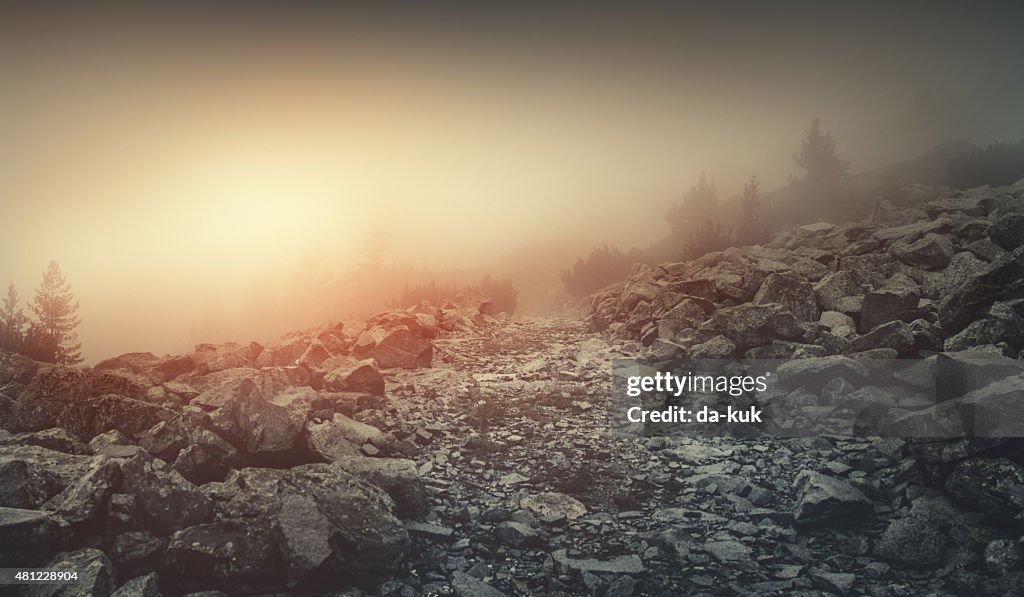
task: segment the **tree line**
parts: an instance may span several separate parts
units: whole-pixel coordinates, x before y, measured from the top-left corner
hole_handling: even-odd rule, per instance
[[[57,261],[50,261],[41,282],[28,306],[31,316],[26,315],[19,303],[19,296],[14,284],[10,284],[0,312],[0,350],[19,353],[38,361],[65,364],[77,364],[82,361],[80,344],[75,330],[80,323],[77,313],[79,305]]]
[[[847,198],[844,189],[849,165],[839,157],[834,136],[822,127],[820,119],[815,118],[804,133],[798,152],[793,155],[794,163],[803,170],[801,177],[791,177],[782,195],[786,201],[773,201],[762,193],[760,180],[756,174],[747,179],[737,201],[725,203],[714,179],[701,172],[696,183],[668,208],[665,218],[669,228],[669,237],[642,251],[634,249],[627,253],[607,245],[593,249],[587,258],[579,258],[571,268],[562,271],[561,275],[565,288],[571,296],[580,298],[623,279],[634,263],[697,258],[708,253],[734,246],[752,245],[766,242],[775,231],[775,221],[794,223],[808,217],[822,217],[825,198],[835,200],[832,205],[842,205]]]

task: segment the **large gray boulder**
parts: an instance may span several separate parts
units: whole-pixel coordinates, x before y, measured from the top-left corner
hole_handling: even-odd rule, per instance
[[[415,462],[406,459],[392,458],[375,458],[352,455],[335,458],[332,465],[386,491],[395,502],[398,515],[403,518],[419,518],[427,512],[427,492],[422,478],[417,471]]]
[[[116,429],[127,434],[137,433],[173,416],[171,411],[145,401],[148,387],[145,381],[131,374],[112,371],[95,371],[59,366],[41,369],[18,397],[12,408],[12,428],[22,431],[37,431],[53,427],[61,427],[86,440],[106,431]]]
[[[401,368],[412,369],[430,366],[433,354],[433,345],[430,339],[433,335],[432,329],[423,325],[423,319],[408,311],[394,310],[378,314],[366,322],[366,329],[360,334],[352,348],[352,354],[358,358],[372,358],[382,368]]]
[[[409,540],[406,530],[394,515],[395,505],[387,493],[336,466],[315,463],[285,470],[247,468],[232,472],[224,482],[206,484],[202,489],[215,505],[218,528],[203,527],[203,533],[216,535],[226,527],[245,538],[246,544],[272,550],[271,560],[258,565],[263,570],[282,570],[282,583],[291,586],[306,582],[316,586],[340,586],[360,582],[393,569],[406,550]],[[198,554],[194,566],[173,568],[191,580],[225,586],[225,579],[212,574],[216,560],[213,554]],[[273,590],[276,581],[271,579],[260,590]],[[207,541],[213,550],[218,543],[214,537]],[[269,534],[258,537],[249,537],[258,530]],[[189,545],[189,541],[181,540],[171,544]]]
[[[280,587],[284,580],[284,572],[276,546],[272,530],[257,522],[245,522],[231,520],[198,525],[178,531],[172,536],[164,553],[160,574],[184,590],[217,588],[232,592],[241,591],[246,592],[263,591],[275,586]]]
[[[945,481],[945,488],[952,496],[969,507],[983,511],[996,521],[1012,520],[1024,510],[1024,467],[1006,458],[990,458],[972,457],[958,463]]]
[[[1024,242],[1024,213],[1017,212],[1013,212],[1004,215],[997,219],[989,230],[989,238],[996,244],[1006,250],[1011,251],[1021,246]]]
[[[27,445],[0,446],[0,506],[16,508],[37,509],[49,500],[83,477],[89,469],[92,457],[77,455],[71,455],[40,447]]]
[[[912,330],[908,324],[902,321],[894,321],[876,327],[866,334],[851,340],[844,352],[848,354],[857,353],[878,349],[892,349],[900,356],[911,356],[916,350],[916,342]]]
[[[1019,247],[1011,253],[1001,257],[970,274],[957,286],[941,299],[938,310],[939,322],[947,333],[954,334],[960,331],[975,319],[977,312],[1003,297],[1018,295],[1024,288],[1024,247]]]
[[[772,273],[767,276],[753,298],[753,304],[762,304],[779,303],[796,318],[801,321],[818,321],[819,311],[812,285],[808,282],[792,275]]]
[[[42,567],[48,570],[59,572],[73,572],[77,574],[77,578],[73,583],[33,585],[28,593],[32,597],[91,597],[111,594],[115,587],[115,573],[113,565],[107,556],[100,550],[93,548],[86,548],[75,551],[59,553]]]
[[[920,295],[915,288],[901,287],[888,287],[878,291],[865,293],[863,300],[858,328],[859,332],[866,333],[881,325],[898,320],[911,321],[917,318]]]
[[[70,527],[66,521],[51,513],[35,510],[0,507],[0,535],[4,540],[5,546],[17,546],[17,549],[0,549],[0,567],[28,566],[39,565],[62,547],[71,537]]]
[[[959,351],[978,346],[1004,344],[1013,350],[1014,354],[1024,348],[1024,299],[1014,299],[1016,300],[995,302],[987,309],[983,311],[982,317],[974,321],[961,331],[945,341],[945,351]]]
[[[939,564],[942,558],[945,540],[938,523],[928,510],[913,507],[909,514],[891,521],[875,545],[875,554],[884,559],[906,565],[920,567],[930,567]]]
[[[750,303],[718,310],[714,315],[701,325],[701,330],[709,332],[710,336],[721,335],[731,340],[739,351],[744,351],[754,347],[772,343],[775,339],[792,340],[799,339],[804,333],[794,316],[780,304],[756,305]]]
[[[361,360],[349,357],[335,357],[324,362],[322,366],[326,372],[324,379],[324,389],[336,392],[364,392],[377,395],[384,395],[385,382],[374,360],[370,359]]]
[[[827,275],[814,285],[813,290],[819,306],[822,310],[848,313],[853,302],[848,298],[863,294],[861,285],[849,271],[840,270]]]
[[[340,413],[335,413],[331,420],[320,422],[310,422],[307,426],[307,444],[310,451],[325,462],[331,462],[346,456],[358,456],[361,452],[361,447],[368,443],[377,446],[382,446],[385,442],[385,436],[380,430],[372,426],[352,419]]]
[[[892,255],[905,264],[927,270],[935,270],[944,268],[949,264],[954,252],[953,244],[948,236],[930,233],[916,241],[909,243],[901,241],[894,242],[889,251]]]
[[[156,459],[140,449],[125,445],[111,454],[120,465],[123,479],[118,492],[134,494],[145,527],[157,534],[165,534],[171,531],[207,522],[212,514],[211,503],[202,492],[162,460]]]
[[[853,524],[872,511],[872,503],[860,490],[843,480],[812,471],[803,471],[797,478],[795,484],[798,494],[793,511],[794,520],[799,524],[834,523]]]

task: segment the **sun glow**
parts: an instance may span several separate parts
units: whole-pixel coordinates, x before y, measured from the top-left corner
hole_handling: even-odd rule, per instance
[[[182,240],[205,252],[231,257],[235,263],[257,266],[268,261],[280,262],[282,258],[330,240],[330,228],[341,226],[345,207],[355,216],[356,193],[344,179],[342,167],[328,168],[329,157],[321,155],[298,155],[251,148],[222,155],[197,156],[191,172],[166,189],[173,203],[182,207],[180,214],[189,219],[190,237]]]

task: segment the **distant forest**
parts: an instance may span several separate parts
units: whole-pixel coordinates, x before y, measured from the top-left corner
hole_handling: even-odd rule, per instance
[[[802,172],[782,188],[763,194],[756,173],[748,179],[740,193],[725,200],[714,179],[705,173],[666,211],[667,235],[644,249],[633,248],[628,251],[606,245],[597,247],[560,273],[564,288],[572,298],[580,299],[624,278],[635,263],[656,263],[691,259],[732,246],[745,246],[765,242],[783,227],[823,220],[839,221],[866,217],[876,201],[883,198],[897,202],[901,199],[901,187],[914,184],[934,184],[962,190],[985,185],[1005,186],[1024,178],[1024,141],[1013,143],[992,143],[984,147],[976,147],[962,140],[940,145],[924,156],[862,175],[850,175],[848,163],[840,157],[835,137],[815,118],[804,134],[793,160]]]

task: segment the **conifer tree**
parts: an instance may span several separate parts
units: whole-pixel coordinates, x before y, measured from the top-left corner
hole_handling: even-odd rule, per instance
[[[25,334],[25,330],[28,320],[18,303],[19,299],[17,291],[13,283],[10,283],[6,297],[3,301],[2,309],[0,309],[0,349],[11,352],[19,352],[22,348]]]
[[[76,364],[82,361],[80,351],[81,347],[75,329],[81,323],[76,313],[79,305],[57,262],[50,261],[40,286],[36,291],[30,308],[36,318],[31,331],[38,343],[52,347],[54,362],[65,364]]]
[[[849,165],[840,158],[836,150],[836,142],[830,131],[822,129],[820,119],[814,118],[802,141],[799,153],[793,156],[794,160],[805,172],[804,176],[796,182],[800,189],[805,200],[822,201],[837,201]]]

